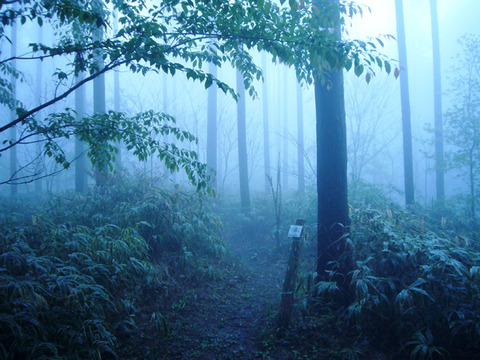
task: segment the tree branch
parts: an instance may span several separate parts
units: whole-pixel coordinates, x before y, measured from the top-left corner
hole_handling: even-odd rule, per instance
[[[129,61],[127,58],[119,62],[116,62],[123,54],[112,60],[109,64],[99,71],[87,77],[70,88],[62,94],[26,112],[20,116],[15,120],[1,127],[0,128],[0,133],[1,133],[18,124],[24,121],[29,117],[41,110],[65,98],[73,92],[84,84],[94,79],[102,74],[115,68]]]

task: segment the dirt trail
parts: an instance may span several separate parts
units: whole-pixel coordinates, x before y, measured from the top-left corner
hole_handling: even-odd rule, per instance
[[[192,293],[180,305],[175,318],[170,319],[172,332],[168,337],[169,345],[163,355],[163,359],[255,359],[262,358],[261,350],[261,336],[265,323],[275,315],[278,308],[279,296],[286,265],[282,262],[273,262],[269,260],[262,254],[258,254],[252,249],[245,247],[232,246],[232,251],[235,261],[228,265],[227,276],[213,281],[208,280]]]

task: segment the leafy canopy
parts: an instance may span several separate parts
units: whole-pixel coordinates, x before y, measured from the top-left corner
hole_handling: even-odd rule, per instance
[[[103,74],[122,65],[135,73],[164,72],[173,76],[181,73],[187,78],[202,82],[206,88],[214,85],[236,98],[235,90],[203,69],[204,63],[211,62],[218,66],[229,63],[240,70],[250,94],[254,95],[253,80],[261,78],[261,71],[252,58],[251,50],[265,51],[271,54],[274,60],[295,67],[298,77],[311,84],[315,72],[320,76],[329,68],[353,68],[358,77],[365,72],[367,82],[378,67],[390,72],[391,66],[377,51],[377,45],[383,46],[382,39],[372,42],[338,40],[330,29],[345,23],[345,18],[362,12],[362,8],[353,3],[324,0],[315,2],[304,0],[275,1],[267,0],[167,0],[159,1],[137,0],[39,0],[14,0],[0,3],[0,39],[8,39],[6,29],[16,22],[22,24],[34,22],[41,26],[54,26],[59,35],[52,44],[30,43],[30,53],[15,58],[23,61],[53,58],[65,58],[68,64],[54,73],[60,91],[42,104],[33,106],[16,101],[13,97],[13,85],[8,77],[22,78],[12,65],[13,58],[3,55],[0,59],[0,102],[16,111],[17,117],[0,127],[0,134],[16,125],[22,127],[21,135],[28,138],[40,133],[45,141],[44,154],[52,157],[67,167],[69,163],[60,148],[53,144],[53,140],[87,132],[85,121],[74,123],[71,111],[59,116],[49,116],[42,124],[34,121],[34,115],[71,94],[76,89]],[[98,126],[109,125],[110,139],[122,139],[129,148],[137,148],[135,137],[126,136],[126,127],[133,131],[134,124],[126,125],[126,116],[109,113],[104,124],[90,118]],[[111,164],[112,156],[96,156],[98,147],[109,151],[108,142],[98,142],[98,137],[85,135],[81,138],[93,149],[88,153],[93,161],[104,161],[106,165]],[[189,179],[200,189],[207,183],[207,173],[193,165],[196,156],[187,156],[183,162],[194,169]],[[169,159],[163,154],[166,148],[153,141],[147,144],[147,149],[136,151],[141,160],[146,153],[153,153],[155,147],[162,158]],[[24,138],[5,141],[0,153],[23,142]],[[135,116],[129,120],[140,121],[146,128],[152,123],[147,116]],[[99,66],[97,54],[102,54],[104,64]],[[113,26],[114,14],[119,23],[118,30]],[[13,183],[26,179],[15,178],[7,181]],[[163,114],[155,117],[160,120],[169,117]],[[180,163],[176,163],[169,168],[176,169]],[[76,77],[84,73],[83,81]],[[100,28],[104,36],[97,36]]]

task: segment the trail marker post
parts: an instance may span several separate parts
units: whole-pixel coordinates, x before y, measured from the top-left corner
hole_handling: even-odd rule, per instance
[[[294,303],[295,301],[295,290],[297,278],[302,240],[304,233],[304,225],[306,221],[301,219],[297,219],[295,225],[291,225],[287,237],[292,239],[289,257],[281,298],[278,322],[279,329],[285,329],[289,326]]]

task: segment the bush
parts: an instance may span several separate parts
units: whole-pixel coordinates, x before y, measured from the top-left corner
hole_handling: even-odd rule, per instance
[[[480,257],[477,252],[457,237],[448,238],[432,231],[426,230],[422,219],[408,213],[400,211],[383,213],[375,210],[360,210],[353,213],[352,231],[351,235],[356,251],[357,266],[351,275],[351,287],[353,298],[344,312],[344,318],[356,327],[359,333],[386,347],[394,346],[403,351],[409,351],[412,358],[439,358],[460,359],[475,358],[480,342]],[[319,288],[326,289],[326,284],[319,284]]]
[[[168,192],[156,189],[145,183],[127,179],[101,191],[93,191],[84,195],[63,195],[49,199],[42,207],[19,202],[13,205],[3,205],[2,214],[8,214],[0,218],[0,359],[103,359],[114,358],[120,341],[127,339],[138,331],[139,311],[145,309],[148,302],[156,304],[151,320],[156,324],[155,329],[163,335],[167,328],[158,305],[167,294],[167,287],[175,283],[169,279],[177,274],[182,276],[188,272],[207,272],[202,263],[207,256],[219,256],[226,251],[220,234],[221,223],[196,194],[186,194],[179,191]]]

